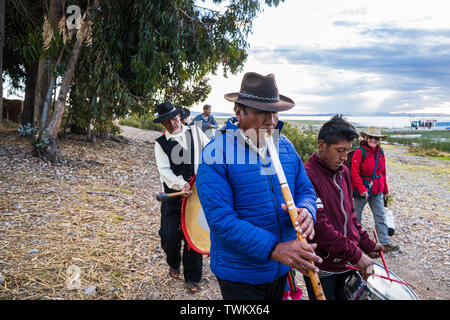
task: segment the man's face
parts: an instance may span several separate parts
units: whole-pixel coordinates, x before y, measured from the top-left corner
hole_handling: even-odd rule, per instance
[[[264,111],[259,110],[248,107],[246,113],[239,107],[241,106],[236,106],[236,116],[239,122],[239,128],[245,132],[250,131],[256,132],[257,140],[261,135],[261,131],[262,133],[266,132],[271,133],[275,128],[278,122],[278,112],[274,112]]]
[[[211,107],[207,107],[209,108],[205,108],[204,111],[204,115],[206,116],[210,116],[211,112]]]
[[[343,163],[347,158],[347,156],[352,147],[352,141],[341,140],[335,144],[327,145],[323,140],[319,140],[318,145],[319,152],[318,155],[325,163],[329,168],[333,170],[337,170]]]
[[[182,130],[180,129],[182,128],[181,126],[180,117],[181,116],[177,115],[171,119],[162,122],[163,125],[169,133],[174,134],[175,134]]]

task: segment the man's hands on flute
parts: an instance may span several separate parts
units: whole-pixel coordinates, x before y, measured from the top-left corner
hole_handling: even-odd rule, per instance
[[[315,243],[311,244],[297,240],[293,240],[291,241],[278,243],[272,253],[271,258],[282,263],[292,267],[306,275],[308,274],[308,269],[318,273],[319,269],[310,262],[311,261],[318,263],[322,263],[322,259],[314,253],[314,249],[318,246]],[[312,217],[308,210],[303,208],[297,208],[298,217],[296,221],[296,231],[306,239],[312,239],[314,236],[314,226]],[[283,210],[288,211],[286,205],[282,204]]]
[[[298,216],[295,224],[296,226],[295,230],[301,235],[303,236],[303,238],[312,240],[313,239],[315,234],[314,229],[314,224],[313,219],[311,215],[307,209],[303,208],[297,208],[296,207]],[[288,212],[288,210],[286,204],[282,204],[281,206],[284,211]]]
[[[317,246],[317,244],[309,244],[296,239],[286,242],[281,242],[276,245],[272,253],[271,258],[284,264],[294,268],[299,271],[304,275],[308,275],[308,269],[318,273],[319,269],[309,262],[311,261],[321,264],[322,260],[319,256],[315,255],[314,250]]]

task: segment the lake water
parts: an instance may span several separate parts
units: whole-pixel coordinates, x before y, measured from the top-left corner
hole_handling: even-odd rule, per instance
[[[403,128],[407,127],[410,128],[411,121],[416,120],[422,120],[435,119],[438,121],[450,121],[450,116],[430,117],[425,118],[419,117],[409,118],[411,117],[391,116],[345,116],[346,120],[358,126],[368,127],[371,126],[387,128]],[[284,115],[280,114],[280,120],[318,120],[325,121],[329,120],[332,116],[294,116]]]

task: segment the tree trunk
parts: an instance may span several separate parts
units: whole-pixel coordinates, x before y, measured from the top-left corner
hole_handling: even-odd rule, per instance
[[[0,0],[0,125],[3,121],[3,81],[2,77],[3,71],[3,48],[5,33],[5,0]]]
[[[30,65],[25,66],[26,71],[25,90],[25,96],[22,116],[22,120],[21,122],[23,126],[29,123],[32,125],[34,121],[34,106],[35,90],[36,82],[38,67],[38,61],[32,61]]]
[[[52,74],[50,80],[50,84],[47,90],[46,98],[45,98],[43,106],[42,111],[41,128],[46,128],[49,112],[49,107],[54,86],[55,86],[56,79],[55,75]]]
[[[64,75],[63,79],[55,106],[52,118],[47,128],[47,132],[48,136],[51,140],[56,141],[58,132],[60,128],[61,123],[65,108],[65,104],[70,85],[75,69],[81,49],[83,38],[81,39],[77,39],[77,40],[72,51],[72,55],[71,55],[68,68]]]
[[[41,58],[39,61],[39,65],[35,95],[34,108],[34,121],[35,125],[40,127],[41,129],[45,129],[46,123],[42,123],[42,118],[48,119],[48,114],[44,116],[43,112],[45,100],[51,81],[50,71],[51,66],[54,62],[54,57],[52,58]],[[49,4],[48,16],[48,20],[51,26],[56,29],[59,21],[64,14],[64,10],[65,0],[51,0]]]
[[[55,89],[55,93],[56,91],[55,85],[56,81],[56,76],[57,75],[52,72],[51,72],[49,81],[49,85],[46,92],[45,99],[43,103],[42,111],[41,128],[41,129],[45,129],[47,125],[47,123],[49,112],[52,93]],[[55,64],[55,69],[59,64],[63,55],[66,46],[65,44],[63,48],[61,51]]]
[[[42,117],[44,97],[45,97],[49,85],[48,68],[49,60],[41,58],[39,61],[37,76],[35,95],[34,108],[34,125],[40,128],[41,119]]]
[[[65,109],[65,105],[70,86],[75,70],[83,43],[88,33],[89,27],[92,22],[88,12],[89,8],[87,8],[84,21],[82,22],[81,29],[77,32],[76,39],[69,61],[68,67],[64,75],[60,88],[57,100],[56,100],[54,109],[51,120],[47,127],[46,133],[49,143],[45,157],[53,161],[58,159],[58,153],[57,139]],[[99,0],[94,0],[94,8],[97,10],[99,6]]]

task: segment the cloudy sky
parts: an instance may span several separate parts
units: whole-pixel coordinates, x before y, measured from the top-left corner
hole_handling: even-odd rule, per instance
[[[357,114],[381,112],[431,113],[450,114],[450,1],[444,0],[338,0],[320,0],[310,1],[286,0],[276,8],[267,8],[254,22],[253,34],[249,38],[250,47],[249,56],[242,73],[224,78],[220,74],[211,78],[212,92],[205,102],[212,104],[214,112],[231,112],[233,105],[222,97],[224,93],[239,91],[243,72],[252,71],[264,74],[274,73],[281,94],[287,95],[296,102],[296,107],[289,112],[307,114],[337,112],[349,114]],[[192,110],[200,111],[204,101]]]

